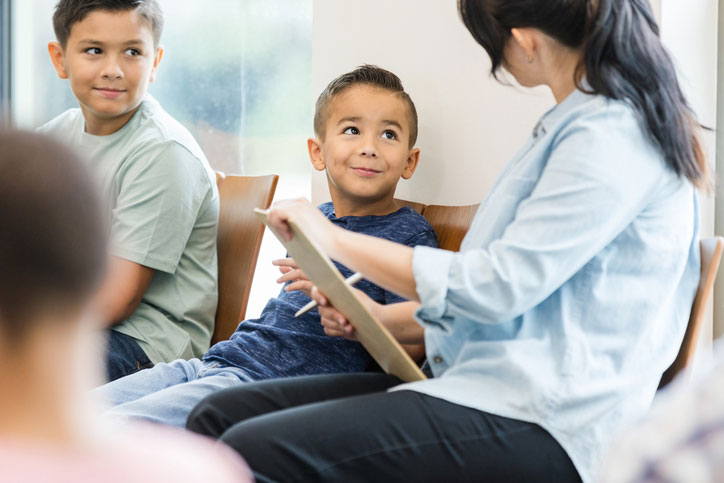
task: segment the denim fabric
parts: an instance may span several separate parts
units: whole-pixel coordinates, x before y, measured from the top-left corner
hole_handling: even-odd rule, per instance
[[[114,330],[108,330],[107,374],[108,380],[112,381],[119,378],[153,366],[153,364],[134,338],[130,336]]]
[[[633,110],[625,103],[576,91],[542,118],[524,148],[508,163],[482,203],[458,254],[417,246],[413,258],[413,272],[422,305],[416,315],[425,330],[427,357],[436,378],[402,387],[501,416],[537,423],[553,435],[569,454],[585,482],[593,480],[601,456],[617,432],[647,412],[661,376],[678,352],[699,278],[698,206],[694,186],[674,173],[643,130]]]
[[[171,426],[184,427],[189,413],[198,402],[208,395],[225,388],[252,381],[242,369],[227,366],[219,362],[204,362],[198,359],[190,359],[158,364],[152,368],[140,371],[109,383],[92,391],[93,395],[112,407],[107,413],[110,417],[124,419],[142,419]]]

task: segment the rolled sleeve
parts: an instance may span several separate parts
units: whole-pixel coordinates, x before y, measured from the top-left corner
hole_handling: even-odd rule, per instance
[[[117,256],[163,272],[174,273],[197,218],[199,208],[210,188],[197,180],[205,180],[198,160],[180,145],[170,142],[155,146],[129,161],[120,176],[121,185],[117,203],[113,211],[112,235],[113,239],[112,253]]]
[[[453,252],[421,246],[414,248],[412,267],[416,286],[416,290],[421,302],[420,306],[415,313],[415,318],[423,327],[436,329],[448,332],[452,329],[452,319],[446,316],[446,298],[448,290],[448,276],[454,255]]]
[[[438,325],[448,332],[454,320],[461,319],[488,324],[502,323],[516,318],[544,301],[624,230],[641,211],[650,198],[649,194],[669,177],[655,149],[642,137],[638,143],[630,142],[628,131],[638,129],[635,118],[622,108],[588,116],[615,118],[621,122],[612,130],[608,124],[589,119],[575,121],[559,132],[541,173],[534,177],[508,176],[499,189],[498,200],[519,200],[513,208],[500,204],[495,211],[511,211],[511,219],[495,238],[478,243],[473,232],[473,242],[461,253],[416,249],[413,258],[413,272],[422,305],[416,315],[423,326]]]

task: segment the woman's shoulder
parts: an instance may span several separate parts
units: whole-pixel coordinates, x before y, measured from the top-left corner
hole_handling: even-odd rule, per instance
[[[614,99],[598,94],[582,94],[579,102],[572,108],[561,126],[584,126],[595,127],[603,131],[621,132],[638,137],[644,134],[643,127],[640,122],[639,118],[631,104],[624,100]]]
[[[552,135],[551,142],[554,147],[565,142],[569,145],[576,144],[578,151],[596,157],[605,157],[621,155],[627,158],[636,157],[649,159],[658,165],[663,161],[660,151],[652,141],[645,128],[643,120],[639,117],[634,109],[627,101],[608,98],[602,95],[591,95],[578,92],[577,102],[569,107],[559,118],[555,126],[550,130]]]

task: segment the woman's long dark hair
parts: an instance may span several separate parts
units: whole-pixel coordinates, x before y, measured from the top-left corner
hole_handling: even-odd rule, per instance
[[[458,6],[463,22],[474,38],[489,54],[492,64],[491,72],[494,76],[504,61],[504,48],[511,35],[511,29],[530,27],[538,29],[567,47],[583,50],[583,58],[576,70],[575,81],[579,89],[628,102],[634,109],[651,140],[659,147],[666,161],[679,176],[687,178],[696,186],[705,190],[711,187],[710,172],[698,135],[699,125],[680,88],[673,63],[660,41],[659,30],[647,0],[459,0]],[[591,89],[585,89],[581,85],[584,75]]]

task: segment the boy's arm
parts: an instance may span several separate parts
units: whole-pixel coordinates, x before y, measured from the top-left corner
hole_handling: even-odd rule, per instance
[[[155,270],[137,263],[115,256],[110,259],[108,272],[98,295],[98,302],[104,322],[111,326],[121,323],[133,314],[143,297],[152,279]]]

